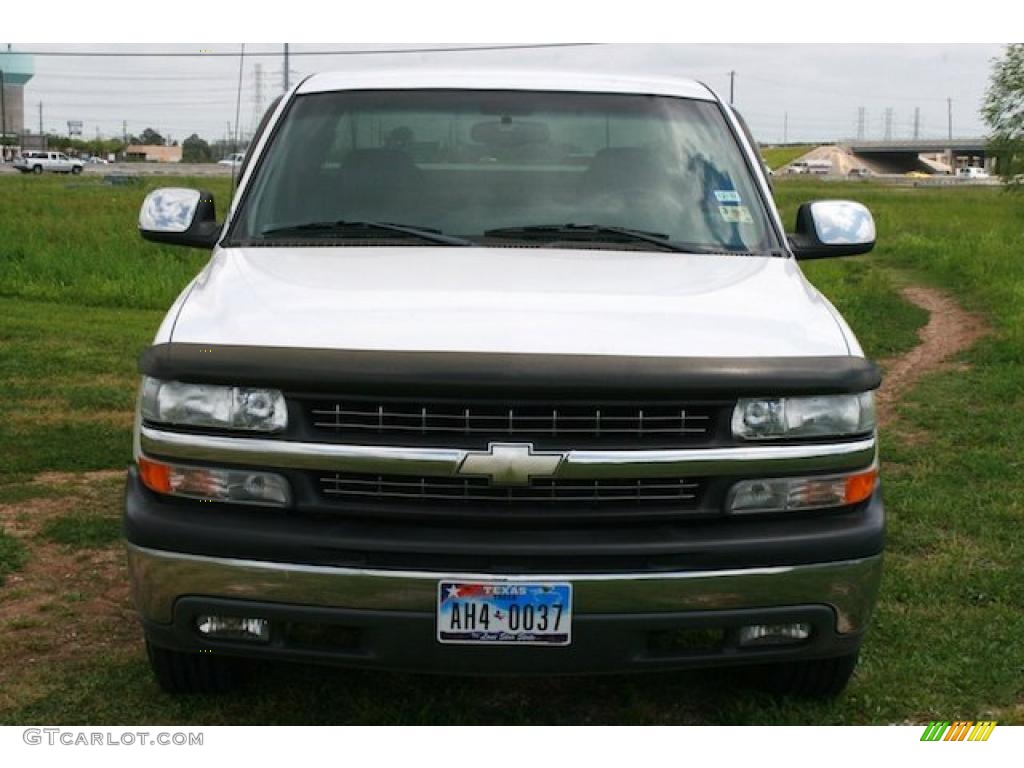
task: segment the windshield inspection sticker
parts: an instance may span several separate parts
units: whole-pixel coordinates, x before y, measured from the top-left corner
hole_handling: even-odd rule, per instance
[[[753,219],[749,210],[746,206],[738,205],[721,205],[717,208],[723,220],[730,223],[741,223],[745,224],[752,223]]]
[[[716,200],[721,204],[741,204],[741,199],[737,190],[715,190],[714,193]]]

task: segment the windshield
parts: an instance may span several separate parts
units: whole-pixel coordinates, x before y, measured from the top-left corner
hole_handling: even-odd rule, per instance
[[[330,92],[297,96],[257,169],[229,238],[235,244],[363,244],[403,238],[403,244],[431,244],[424,232],[485,245],[543,244],[584,249],[603,242],[656,249],[661,239],[678,250],[766,252],[777,246],[743,157],[719,107],[711,102],[645,95],[508,91],[395,90]]]

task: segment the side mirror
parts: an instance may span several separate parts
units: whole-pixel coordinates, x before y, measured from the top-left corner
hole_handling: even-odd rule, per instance
[[[853,201],[828,200],[806,203],[800,206],[797,214],[796,231],[788,237],[796,258],[803,260],[862,254],[872,251],[876,238],[876,230],[872,214],[864,205]]]
[[[159,243],[181,245],[209,249],[216,245],[222,227],[215,221],[215,203],[212,195],[206,191],[183,188],[159,188],[149,193],[142,204],[139,216],[139,232],[144,239]]]

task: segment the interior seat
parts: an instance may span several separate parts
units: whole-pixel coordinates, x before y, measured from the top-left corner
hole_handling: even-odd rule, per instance
[[[337,217],[341,219],[391,221],[415,224],[415,211],[423,204],[425,193],[422,173],[408,153],[394,148],[356,149],[345,156],[337,175],[337,185],[333,194],[337,202]]]
[[[584,173],[580,182],[579,192],[582,199],[640,189],[653,192],[667,187],[669,183],[669,175],[654,151],[645,147],[612,147],[600,150],[596,153],[590,165]]]

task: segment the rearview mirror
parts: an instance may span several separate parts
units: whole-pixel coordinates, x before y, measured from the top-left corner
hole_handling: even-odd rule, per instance
[[[796,231],[788,237],[796,258],[803,260],[862,254],[873,250],[876,238],[876,231],[872,214],[865,206],[857,202],[837,200],[827,200],[802,204],[797,213]]]
[[[142,204],[139,217],[139,232],[144,239],[159,243],[189,246],[208,249],[213,247],[219,238],[221,227],[216,221],[214,198],[208,191],[183,188],[159,188],[149,193]]]

